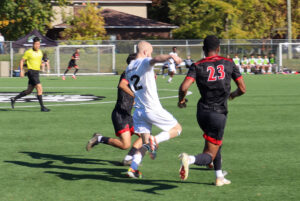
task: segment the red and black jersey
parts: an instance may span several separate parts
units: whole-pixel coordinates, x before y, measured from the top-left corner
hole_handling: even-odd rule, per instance
[[[186,79],[192,79],[196,81],[201,97],[198,103],[198,108],[201,107],[209,110],[213,110],[222,113],[227,113],[227,101],[229,97],[231,89],[231,79],[237,80],[242,77],[239,70],[231,59],[226,58],[219,56],[213,56],[211,57],[207,57],[193,64],[189,70]]]
[[[127,114],[131,115],[131,111],[133,106],[134,98],[121,89],[119,87],[118,89],[118,93],[117,102],[115,106],[115,109],[120,110],[127,113]],[[124,79],[129,83],[126,79],[125,75],[125,71],[121,74],[120,78],[119,83]]]
[[[80,59],[79,58],[79,53],[77,53],[75,52],[72,56],[70,62],[71,63],[76,63],[76,60]]]

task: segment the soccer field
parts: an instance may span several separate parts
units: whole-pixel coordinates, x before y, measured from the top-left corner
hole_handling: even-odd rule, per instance
[[[203,201],[214,200],[243,201],[247,200],[272,201],[283,201],[300,200],[300,159],[299,155],[300,139],[299,131],[300,127],[300,75],[244,75],[247,91],[245,95],[229,102],[229,112],[222,151],[223,169],[229,173],[227,177],[233,184],[221,187],[214,187],[215,176],[214,172],[203,167],[191,166],[189,177],[184,183],[180,181],[178,173],[180,162],[177,157],[182,152],[196,154],[202,151],[204,142],[201,131],[196,121],[196,105],[200,95],[195,84],[189,90],[193,93],[187,97],[189,100],[187,109],[177,109],[177,92],[184,75],[174,76],[173,83],[169,84],[159,75],[157,79],[158,90],[162,105],[175,116],[184,129],[181,136],[160,144],[157,158],[153,161],[146,155],[140,168],[145,178],[140,180],[127,178],[125,174],[128,168],[119,165],[127,152],[102,144],[95,147],[90,152],[86,152],[85,145],[94,132],[100,132],[106,136],[115,137],[110,115],[116,101],[118,76],[87,77],[79,76],[77,80],[73,80],[69,77],[64,81],[56,77],[45,77],[41,78],[44,89],[46,106],[52,110],[48,113],[41,113],[38,102],[17,102],[14,110],[10,109],[10,104],[7,100],[8,94],[22,92],[27,84],[27,79],[15,78],[0,78],[0,91],[2,98],[0,104],[1,123],[0,138],[1,155],[0,168],[0,201],[85,201],[89,200],[140,201]],[[80,96],[80,101],[75,101],[71,95],[92,95],[99,99],[92,101],[83,101],[84,96]],[[154,128],[153,133],[159,133],[158,129]],[[54,99],[59,102],[49,102]]]

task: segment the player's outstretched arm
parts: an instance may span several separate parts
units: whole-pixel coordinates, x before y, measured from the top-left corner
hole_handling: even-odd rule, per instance
[[[236,80],[235,81],[236,84],[238,88],[230,94],[229,99],[232,100],[237,97],[242,95],[246,93],[246,86],[242,77],[240,79]]]
[[[164,62],[171,58],[175,60],[174,61],[177,63],[175,64],[180,64],[182,60],[181,58],[175,55],[160,55],[156,56],[150,60],[150,65],[152,66],[156,63]]]
[[[122,79],[121,82],[120,82],[118,87],[131,96],[134,97],[134,94],[131,90],[128,85],[128,81],[124,79]]]
[[[182,83],[179,89],[179,93],[178,96],[179,98],[178,103],[178,107],[181,108],[185,108],[186,106],[187,99],[185,99],[185,97],[189,88],[192,84],[195,81],[192,79],[185,79]]]

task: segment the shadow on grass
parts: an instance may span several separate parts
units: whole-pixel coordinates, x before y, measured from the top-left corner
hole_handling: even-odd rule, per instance
[[[179,186],[174,184],[188,183],[189,184],[194,184],[211,185],[211,183],[189,182],[183,182],[175,180],[162,180],[140,179],[131,179],[126,176],[126,169],[122,168],[91,168],[68,166],[71,164],[79,163],[80,164],[93,164],[106,165],[109,163],[115,165],[120,165],[120,163],[115,161],[92,159],[85,159],[69,157],[64,155],[45,154],[34,152],[20,152],[28,155],[35,159],[48,160],[42,163],[33,163],[21,161],[4,161],[4,162],[27,167],[34,168],[45,169],[49,169],[44,173],[53,174],[64,180],[68,180],[72,181],[85,179],[92,180],[101,180],[116,183],[124,183],[133,185],[137,184],[147,186],[154,186],[146,189],[137,189],[133,190],[147,193],[161,195],[157,191],[167,190],[174,189]],[[95,172],[98,174],[81,174],[67,173],[59,171],[50,171],[50,169],[55,169],[76,171]],[[55,161],[60,161],[68,165],[54,165]]]

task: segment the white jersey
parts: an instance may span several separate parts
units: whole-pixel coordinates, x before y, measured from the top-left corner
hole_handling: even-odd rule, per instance
[[[171,64],[175,64],[175,62],[171,57],[169,60],[170,65]],[[179,55],[175,52],[170,52],[169,55],[173,55],[177,56]]]
[[[150,66],[150,61],[152,60],[151,56],[146,58],[138,59],[132,61],[128,66],[126,70],[126,78],[129,82],[131,88],[134,93],[135,97],[135,105],[134,107],[142,109],[145,109],[145,111],[154,110],[161,110],[162,108],[160,101],[158,96],[156,83],[154,70],[153,66]]]

